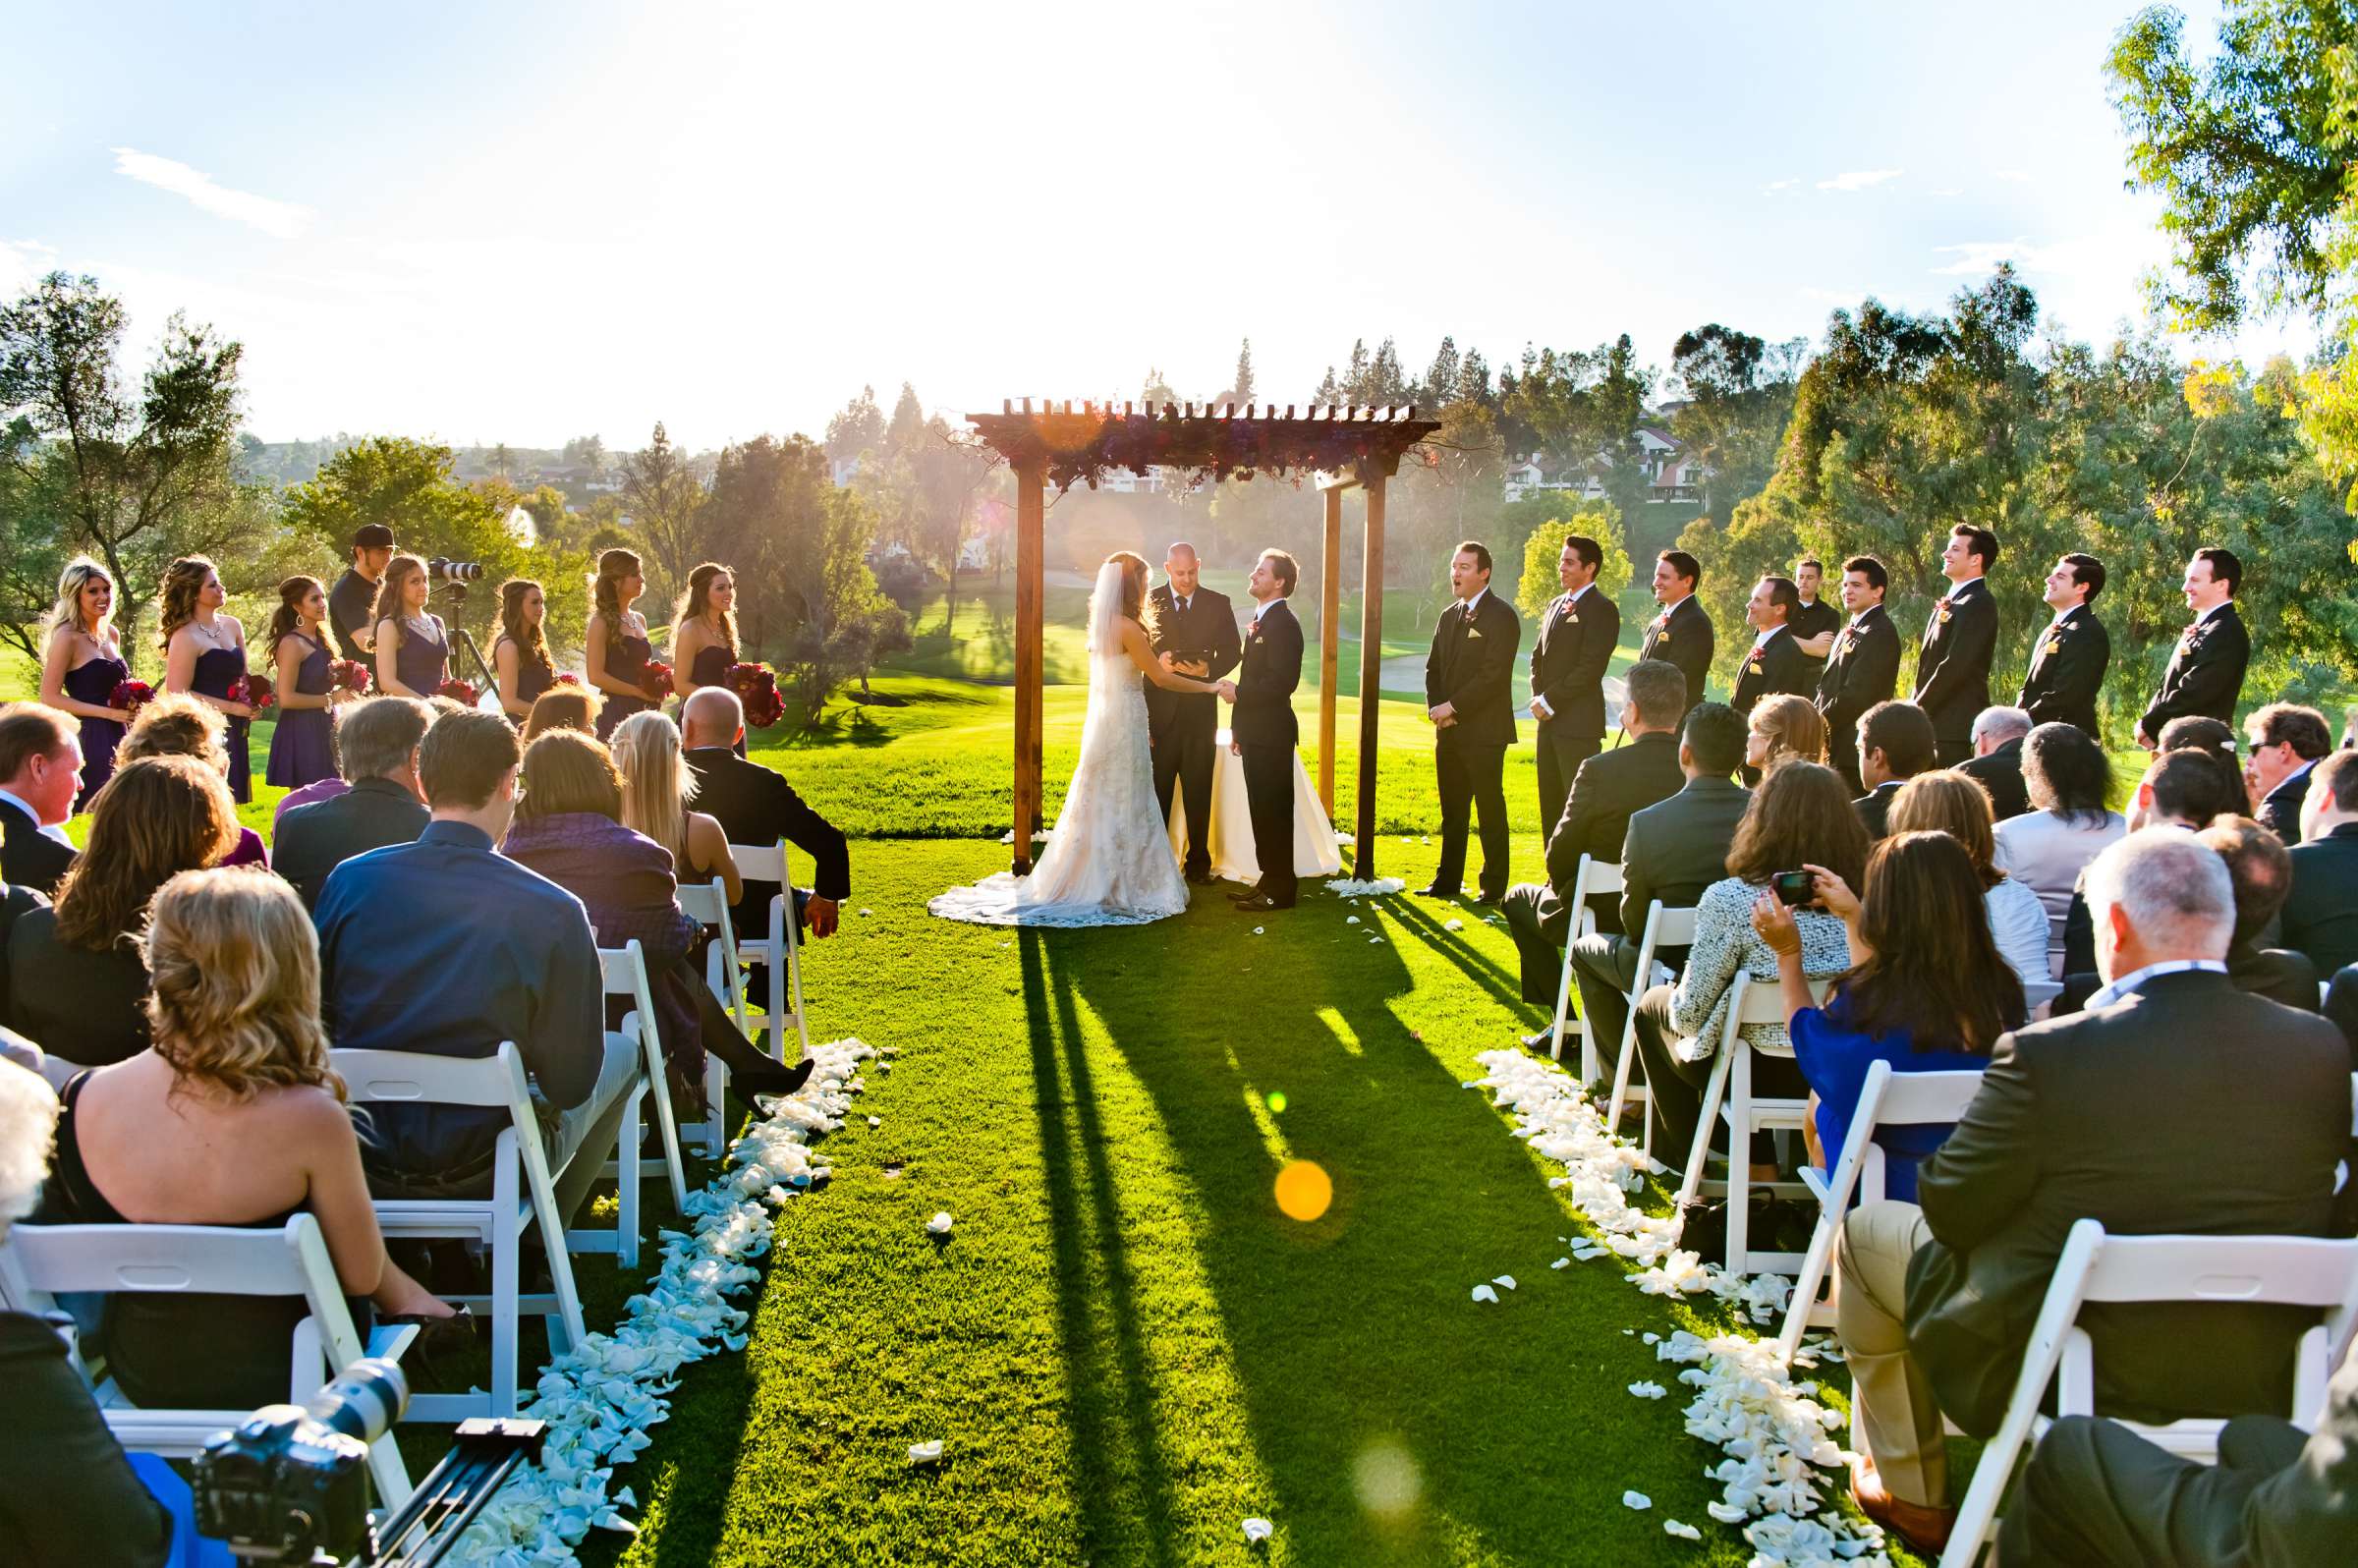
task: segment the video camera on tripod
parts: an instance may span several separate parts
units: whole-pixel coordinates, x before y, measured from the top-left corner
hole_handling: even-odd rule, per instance
[[[428,1568],[440,1561],[518,1465],[539,1455],[545,1424],[510,1418],[466,1421],[457,1428],[453,1446],[400,1508],[372,1528],[365,1506],[368,1448],[398,1420],[409,1399],[406,1380],[397,1363],[374,1358],[357,1362],[305,1405],[262,1406],[237,1428],[212,1438],[196,1462],[193,1488],[197,1535],[222,1540],[240,1560],[345,1568]]]

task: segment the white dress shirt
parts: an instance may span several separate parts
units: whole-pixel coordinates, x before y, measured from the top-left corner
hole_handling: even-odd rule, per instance
[[[2148,965],[2114,980],[2093,993],[2084,1005],[2084,1011],[2092,1012],[2114,1003],[2152,979],[2166,975],[2199,971],[2224,975],[2229,972],[2223,960],[2175,960]]]

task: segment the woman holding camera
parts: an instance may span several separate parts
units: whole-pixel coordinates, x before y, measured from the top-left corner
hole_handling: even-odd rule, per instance
[[[646,589],[641,558],[629,549],[614,548],[601,553],[591,585],[592,610],[585,634],[586,674],[589,684],[604,698],[597,721],[596,738],[605,742],[622,719],[654,706],[658,694],[648,686],[647,667],[652,651],[645,620],[631,605]]]
[[[234,799],[240,806],[252,803],[250,728],[254,709],[245,699],[248,658],[242,623],[221,611],[227,595],[212,562],[200,555],[177,559],[166,572],[160,596],[160,639],[166,661],[165,691],[191,694],[226,716],[227,779]]]
[[[423,560],[413,554],[393,555],[377,593],[373,612],[375,672],[379,692],[428,700],[437,696],[448,676],[448,641],[443,621],[427,611],[430,589]]]
[[[1751,916],[1757,898],[1773,887],[1792,906],[1807,978],[1827,979],[1846,971],[1852,963],[1844,923],[1835,915],[1815,906],[1807,867],[1825,867],[1848,882],[1863,875],[1870,840],[1839,775],[1823,764],[1792,759],[1768,769],[1739,823],[1725,864],[1730,876],[1707,888],[1699,902],[1696,939],[1679,981],[1653,987],[1639,1004],[1634,1023],[1656,1127],[1656,1148],[1666,1158],[1682,1158],[1691,1148],[1735,979],[1741,971],[1757,984],[1774,984],[1779,973],[1777,955],[1754,928]],[[1752,1065],[1758,1093],[1800,1097],[1805,1087],[1798,1068],[1782,1057],[1761,1056]],[[1744,1025],[1743,1036],[1755,1047],[1781,1048],[1789,1044],[1784,1025]]]
[[[544,634],[545,594],[539,583],[524,579],[512,579],[500,584],[499,631],[491,651],[500,708],[520,729],[530,720],[534,702],[556,683],[556,673]]]

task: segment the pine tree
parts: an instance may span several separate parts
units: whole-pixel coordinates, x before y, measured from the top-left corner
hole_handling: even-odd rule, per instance
[[[1459,395],[1460,360],[1453,337],[1444,335],[1425,378],[1419,400],[1435,412],[1456,401]]]
[[[1255,400],[1255,383],[1249,336],[1243,340],[1236,365],[1232,386],[1233,399],[1240,407],[1252,404]]]

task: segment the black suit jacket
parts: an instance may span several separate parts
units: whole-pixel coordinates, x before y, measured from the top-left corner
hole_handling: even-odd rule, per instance
[[[1298,722],[1291,700],[1299,687],[1304,655],[1304,634],[1288,603],[1281,599],[1263,609],[1245,640],[1230,721],[1232,739],[1239,745],[1294,747],[1298,741]]]
[[[76,851],[41,832],[35,819],[10,803],[0,800],[0,880],[12,886],[26,886],[45,897],[53,896],[60,881],[78,857]]]
[[[2250,655],[2250,638],[2232,599],[2207,618],[2189,627],[2176,644],[2161,684],[2138,725],[2139,734],[2155,740],[2170,719],[2191,714],[2213,717],[2230,725]]]
[[[1880,841],[1888,835],[1887,818],[1890,802],[1904,782],[1895,780],[1880,785],[1855,801],[1854,806],[1872,840]]]
[[[296,888],[308,908],[313,908],[330,872],[347,860],[378,847],[415,842],[430,820],[428,810],[406,786],[382,777],[359,780],[349,792],[289,811],[278,825],[273,846],[272,867]]]
[[[1958,770],[1982,783],[1991,796],[1995,821],[2028,813],[2030,808],[2022,767],[2023,737],[2017,737],[2004,743],[1989,754],[1958,764]]]
[[[1994,597],[1985,580],[1976,580],[1937,604],[1921,641],[1913,700],[1933,718],[1937,731],[1945,716],[1951,729],[1957,727],[1960,712],[1965,726],[1989,704],[1989,675],[1998,632],[1998,615]]]
[[[2320,975],[2314,964],[2304,954],[2292,949],[2259,947],[2249,942],[2232,946],[2227,956],[2229,977],[2238,989],[2303,1012],[2318,1013],[2321,1005]]]
[[[779,772],[738,756],[728,747],[702,747],[683,754],[700,786],[692,808],[716,817],[730,843],[763,847],[786,841],[814,858],[814,894],[839,903],[850,895],[848,843],[844,834],[805,802]],[[757,937],[768,932],[768,901],[782,890],[778,884],[747,878],[740,902],[731,909],[732,928],[742,937]]]
[[[2097,700],[2109,660],[2109,634],[2086,604],[2074,608],[2043,633],[2034,644],[2026,676],[2015,703],[2030,713],[2034,724],[2067,722],[2098,738]]]
[[[40,908],[23,914],[11,926],[8,948],[10,1026],[53,1055],[83,1066],[108,1065],[137,1055],[150,1044],[144,1004],[151,985],[139,946],[123,940],[101,951],[70,945],[58,939],[53,910]]]
[[[2307,953],[2321,975],[2332,975],[2358,961],[2358,823],[2343,823],[2323,839],[2294,845],[2289,852],[2292,865],[2291,886],[2280,917],[2280,945]]]
[[[1583,855],[1604,864],[1619,863],[1632,815],[1678,793],[1685,783],[1674,735],[1650,730],[1624,745],[1584,759],[1576,773],[1563,813],[1548,837],[1546,851],[1548,887],[1537,910],[1544,924],[1561,914]],[[1616,932],[1621,929],[1617,903],[1608,895],[1592,901],[1600,931]]]
[[[1790,631],[1780,626],[1757,654],[1748,652],[1741,663],[1729,704],[1741,715],[1748,715],[1761,700],[1769,696],[1785,694],[1812,696],[1811,661],[1802,653]]]
[[[1901,652],[1900,639],[1882,605],[1879,604],[1864,612],[1856,627],[1838,631],[1814,700],[1828,728],[1833,753],[1846,756],[1855,745],[1856,724],[1869,708],[1893,697]]]
[[[1521,631],[1520,618],[1499,594],[1486,589],[1480,597],[1470,624],[1461,603],[1442,610],[1434,631],[1427,668],[1426,689],[1429,707],[1451,703],[1455,723],[1440,733],[1457,745],[1508,747],[1517,740],[1512,676]]]
[[[2350,1051],[2352,1072],[2358,1073],[2358,967],[2344,969],[2333,976],[2325,994],[2322,1011],[2341,1032]]]
[[[1641,645],[1639,659],[1660,659],[1676,665],[1686,675],[1688,707],[1705,700],[1706,683],[1714,652],[1714,630],[1697,597],[1690,595],[1670,611],[1656,616],[1649,624]]]
[[[1999,1039],[1975,1099],[1946,1142],[1919,1169],[1919,1200],[1933,1238],[1910,1260],[1905,1306],[1908,1342],[1945,1413],[1975,1435],[1995,1429],[2017,1374],[2023,1349],[2071,1224],[2092,1216],[2115,1234],[2329,1235],[2335,1169],[2350,1137],[2349,1052],[2331,1024],[2239,991],[2223,975],[2194,972],[2156,976],[2115,1005],[2029,1026]],[[2095,1340],[2096,1397],[2105,1412],[2145,1420],[2286,1409],[2294,1343],[2315,1315],[2272,1306],[2143,1304],[2126,1308],[2085,1307],[2078,1319]]]
[[[2304,767],[2295,775],[2282,781],[2263,799],[2255,814],[2258,820],[2273,831],[2288,847],[2302,842],[2300,816],[2315,769],[2313,764]]]
[[[1201,678],[1219,681],[1237,666],[1241,652],[1241,641],[1231,602],[1224,594],[1199,587],[1183,614],[1167,582],[1151,591],[1154,607],[1154,631],[1151,643],[1155,653],[1208,653],[1208,675]],[[1150,734],[1157,737],[1180,726],[1209,736],[1218,729],[1218,697],[1169,691],[1142,677],[1149,713]]]
[[[1620,618],[1617,606],[1602,589],[1592,585],[1574,605],[1560,594],[1541,617],[1530,664],[1531,693],[1548,705],[1554,717],[1537,720],[1548,733],[1583,740],[1603,738],[1608,727],[1601,683],[1618,642]]]
[[[1658,899],[1668,908],[1694,908],[1707,888],[1727,876],[1726,859],[1735,831],[1751,800],[1747,790],[1725,778],[1689,778],[1675,795],[1631,814],[1621,854],[1624,876],[1621,921],[1629,942],[1640,940],[1651,904]]]
[[[136,1474],[121,1444],[106,1426],[82,1371],[70,1362],[65,1342],[49,1322],[29,1315],[0,1311],[0,1387],[8,1388],[10,1419],[0,1427],[0,1542],[6,1542],[13,1568],[138,1568],[175,1560],[172,1518]]]

